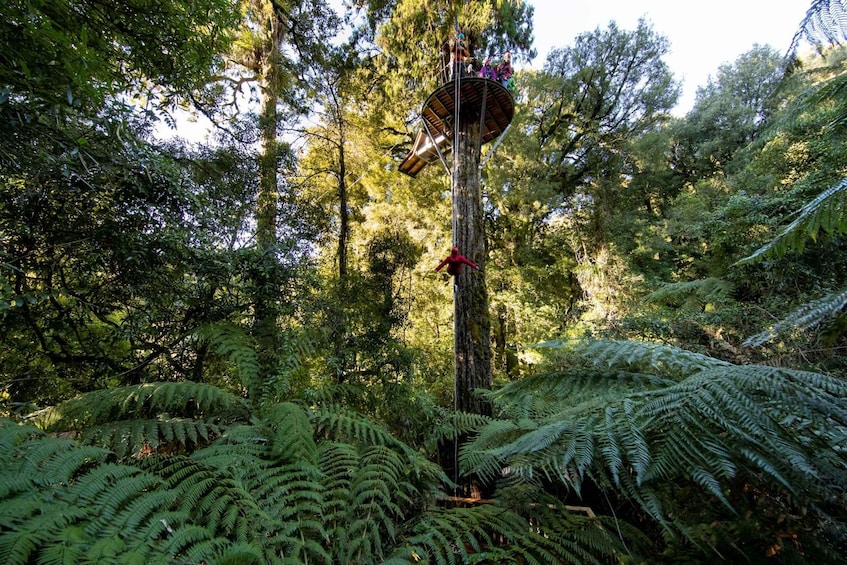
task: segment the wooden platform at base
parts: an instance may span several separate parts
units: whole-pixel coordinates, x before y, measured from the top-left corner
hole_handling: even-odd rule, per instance
[[[438,150],[444,156],[452,150],[452,139],[457,97],[459,109],[463,116],[472,117],[482,122],[481,143],[486,143],[499,137],[512,121],[514,114],[514,100],[510,92],[498,82],[478,77],[465,77],[458,80],[458,84],[453,81],[447,82],[434,91],[425,102],[421,114],[425,127],[419,132],[412,148],[399,165],[399,171],[414,177],[428,164],[432,163],[439,159]]]

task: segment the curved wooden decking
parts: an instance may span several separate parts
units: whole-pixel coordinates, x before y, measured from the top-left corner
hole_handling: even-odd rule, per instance
[[[456,95],[458,94],[459,109],[464,119],[473,119],[480,120],[482,125],[481,143],[489,142],[500,136],[512,121],[514,114],[514,100],[510,92],[498,82],[478,77],[465,77],[458,80],[458,93],[456,83],[452,81],[443,84],[430,95],[424,104],[421,114],[425,127],[419,132],[412,148],[399,165],[400,171],[413,177],[428,164],[438,160],[440,151],[442,155],[452,150],[452,139],[456,108]]]

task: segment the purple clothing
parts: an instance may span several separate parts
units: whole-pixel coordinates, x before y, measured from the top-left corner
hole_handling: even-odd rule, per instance
[[[493,67],[489,64],[482,67],[479,73],[479,77],[496,81],[498,78],[497,73]]]
[[[513,72],[510,60],[506,59],[497,67],[497,73],[501,81],[505,82],[512,77]]]

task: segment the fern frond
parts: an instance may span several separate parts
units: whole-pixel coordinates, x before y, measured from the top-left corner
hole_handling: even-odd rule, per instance
[[[249,416],[249,408],[243,399],[215,386],[197,382],[161,382],[99,390],[84,394],[42,412],[37,416],[37,425],[50,431],[81,430],[125,419],[155,419],[164,414],[201,419],[213,417],[223,422],[245,421]]]
[[[86,545],[89,541],[82,528],[78,526],[69,525],[68,527],[63,529],[53,542],[44,548],[39,555],[39,565],[66,565],[72,563],[80,563],[85,561]]]
[[[162,551],[173,556],[179,556],[182,560],[192,563],[208,562],[220,551],[225,547],[222,539],[216,537],[206,528],[199,525],[189,523],[175,525],[169,529],[167,537],[161,545]]]
[[[612,369],[626,368],[631,369],[643,369],[665,377],[677,374],[686,376],[718,366],[731,366],[729,362],[667,345],[647,342],[625,341],[598,341],[581,344],[578,350],[586,359],[590,359],[595,366],[602,366]]]
[[[518,422],[506,420],[493,420],[481,428],[476,436],[471,448],[463,446],[459,453],[459,461],[460,469],[464,472],[469,469],[486,481],[494,480],[500,477],[506,464],[506,457],[495,448],[520,438],[528,429],[533,430],[537,428],[537,424],[531,421],[525,420]]]
[[[260,548],[252,544],[243,542],[228,544],[216,552],[212,560],[214,563],[222,565],[262,565],[267,562],[266,557],[261,551]]]
[[[154,452],[162,445],[173,450],[175,446],[183,450],[193,450],[201,444],[207,443],[222,433],[223,428],[213,419],[206,421],[163,416],[155,419],[122,420],[96,426],[86,429],[80,435],[81,441],[109,449],[121,458],[146,452]]]
[[[627,391],[605,402],[592,404],[560,395],[556,411],[554,398],[548,392],[561,386],[546,381],[567,381],[564,391],[572,380],[586,378],[582,371],[562,372],[531,378],[536,383],[543,383],[542,394],[549,405],[544,412],[526,412],[533,390],[517,386],[497,397],[499,411],[516,419],[487,423],[462,450],[462,471],[493,478],[506,469],[514,485],[540,474],[578,491],[585,477],[613,488],[634,502],[663,526],[671,527],[659,495],[663,484],[687,480],[730,509],[732,504],[725,494],[737,475],[764,476],[789,493],[800,491],[827,501],[833,492],[847,495],[847,451],[843,450],[847,437],[847,382],[821,374],[762,366],[738,366],[685,352],[674,360],[675,349],[623,342],[588,345],[595,358],[615,368],[622,365],[653,366],[660,373],[670,370],[688,375],[678,381],[640,391]],[[592,379],[599,391],[610,380]],[[684,530],[684,524],[674,524],[676,530]]]
[[[537,554],[539,549],[545,552],[537,557],[551,556],[553,560],[546,559],[542,562],[585,563],[603,563],[620,560],[622,556],[629,552],[620,539],[611,531],[626,531],[626,538],[636,551],[648,546],[650,542],[645,535],[629,524],[619,521],[614,522],[614,530],[607,529],[602,517],[591,517],[569,511],[560,500],[540,492],[532,496],[524,489],[506,489],[502,494],[509,507],[528,520],[534,526],[530,531],[522,536],[527,539],[521,543],[531,548],[537,548],[533,553]]]
[[[442,481],[446,483],[450,480],[439,466],[428,460],[408,445],[394,437],[384,426],[346,408],[335,406],[318,406],[311,409],[311,416],[316,433],[324,436],[329,439],[356,445],[386,446],[405,455],[412,465],[413,472],[418,476],[434,482]]]
[[[411,449],[391,435],[385,427],[347,408],[335,405],[327,406],[315,406],[312,410],[312,418],[316,425],[316,432],[329,434],[334,440],[363,445],[384,445],[391,446],[401,449]]]
[[[797,217],[773,239],[750,255],[740,260],[735,264],[740,265],[748,264],[767,257],[780,257],[790,252],[799,253],[803,251],[806,241],[810,239],[816,241],[820,232],[824,231],[828,235],[840,235],[847,232],[847,177],[838,183],[828,188],[802,207],[797,213]]]
[[[271,436],[271,454],[281,461],[305,461],[315,465],[318,457],[317,447],[313,438],[314,432],[310,418],[304,410],[294,403],[280,403],[273,405],[266,409],[264,416],[265,421],[269,423]]]
[[[24,450],[20,466],[14,471],[18,476],[41,485],[66,484],[71,482],[74,478],[87,471],[89,467],[101,464],[111,457],[107,450],[93,447],[79,446],[72,441],[53,438],[45,438],[41,441],[34,441],[29,443],[29,447],[35,448]]]
[[[758,346],[773,340],[779,336],[792,331],[809,331],[837,318],[842,314],[847,303],[847,289],[823,297],[805,304],[775,324],[768,330],[752,336],[744,341],[743,345],[753,347]]]
[[[406,455],[385,446],[369,446],[355,452],[350,447],[335,443],[323,450],[322,461],[327,463],[326,522],[332,544],[332,551],[338,562],[360,562],[375,558],[381,561],[396,544],[404,523],[412,509],[421,504],[422,496],[421,487],[428,491],[433,486],[426,482],[420,483]]]
[[[238,424],[230,426],[212,443],[203,447],[191,455],[194,459],[203,462],[211,467],[227,470],[235,474],[242,470],[258,466],[269,465],[271,459],[270,450],[271,440],[268,427],[251,425]]]
[[[726,301],[731,295],[733,288],[732,284],[727,281],[711,277],[706,279],[674,283],[665,283],[658,289],[645,297],[645,301],[664,304],[673,303],[679,303],[685,308],[701,310],[707,303],[718,303]]]
[[[35,436],[43,436],[43,432],[39,429],[31,425],[22,425],[6,418],[0,418],[0,465],[6,465],[15,460],[15,454],[20,445]]]
[[[216,353],[234,365],[241,380],[248,390],[256,392],[259,388],[260,365],[254,339],[242,328],[234,324],[222,323],[211,325],[205,325],[196,330],[195,335],[201,340],[209,344]]]
[[[333,524],[342,522],[349,507],[350,489],[355,471],[359,467],[359,456],[356,449],[352,445],[335,442],[323,442],[320,447],[320,467],[323,472],[323,483],[325,490],[325,497],[323,512],[327,524]]]
[[[216,474],[224,473],[230,482],[226,491],[236,489],[249,505],[246,511],[243,505],[224,504],[221,508],[214,507],[203,510],[219,517],[221,531],[231,538],[242,540],[251,540],[257,525],[265,523],[264,545],[268,547],[284,547],[287,554],[300,556],[304,561],[315,557],[318,561],[329,560],[321,541],[327,538],[322,522],[321,514],[324,501],[321,471],[309,460],[315,444],[302,438],[287,445],[285,459],[291,463],[281,462],[278,450],[273,444],[273,422],[262,422],[256,426],[239,426],[229,429],[217,442],[194,453],[192,459],[209,467],[195,478],[200,478],[213,467]],[[300,408],[292,406],[284,406],[281,415],[303,414]],[[311,427],[302,421],[297,426],[308,435]],[[287,418],[283,417],[274,424],[284,424]],[[302,458],[297,451],[298,444],[303,449]],[[284,435],[284,426],[276,431]],[[204,505],[198,500],[198,512]]]
[[[604,406],[615,399],[627,394],[666,387],[676,382],[661,375],[639,372],[620,371],[615,369],[607,370],[591,367],[585,369],[579,368],[575,368],[563,373],[545,373],[530,375],[510,383],[498,390],[492,391],[488,396],[494,406],[509,406],[509,413],[516,419],[542,420],[563,410],[561,398],[568,398],[567,409],[579,412],[587,411],[593,406]]]
[[[431,511],[422,516],[415,524],[412,535],[407,540],[412,552],[435,563],[473,563],[477,562],[520,563],[603,563],[622,553],[620,544],[604,530],[600,521],[572,515],[556,500],[546,496],[541,504],[525,504],[516,513],[514,505],[486,504],[468,508],[456,508]],[[397,554],[409,553],[409,548],[404,548]]]
[[[36,505],[20,504],[20,498],[0,502],[0,511],[7,517],[3,519],[4,528],[0,533],[0,561],[10,565],[31,563],[40,548],[50,546],[55,537],[60,536],[65,529],[84,514],[82,511],[61,503],[39,500]]]
[[[105,463],[94,468],[89,472],[75,481],[71,488],[74,498],[78,499],[81,503],[88,504],[100,503],[106,495],[113,499],[118,499],[115,504],[119,504],[120,500],[152,486],[157,481],[154,477],[135,467],[111,463]]]
[[[836,45],[843,44],[847,39],[847,10],[843,3],[826,0],[813,0],[811,5],[800,25],[800,29],[793,39],[788,53],[794,53],[797,49],[802,38],[806,38],[812,43],[818,45]]]
[[[433,432],[433,439],[438,441],[449,440],[456,440],[461,436],[476,430],[492,420],[488,417],[483,415],[464,412],[455,411],[447,414],[439,423],[438,427]],[[485,390],[479,390],[478,394],[485,396],[491,393]]]

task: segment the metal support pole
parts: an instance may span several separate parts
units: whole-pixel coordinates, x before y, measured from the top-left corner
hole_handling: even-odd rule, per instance
[[[479,166],[480,170],[484,166],[495,150],[501,142],[510,128],[512,124],[510,123],[499,137],[495,143],[491,148]]]
[[[451,173],[450,169],[446,162],[446,160],[443,155],[431,132],[425,119],[422,119],[423,124],[428,137],[429,137],[430,141],[434,146],[440,159],[448,174]]]

